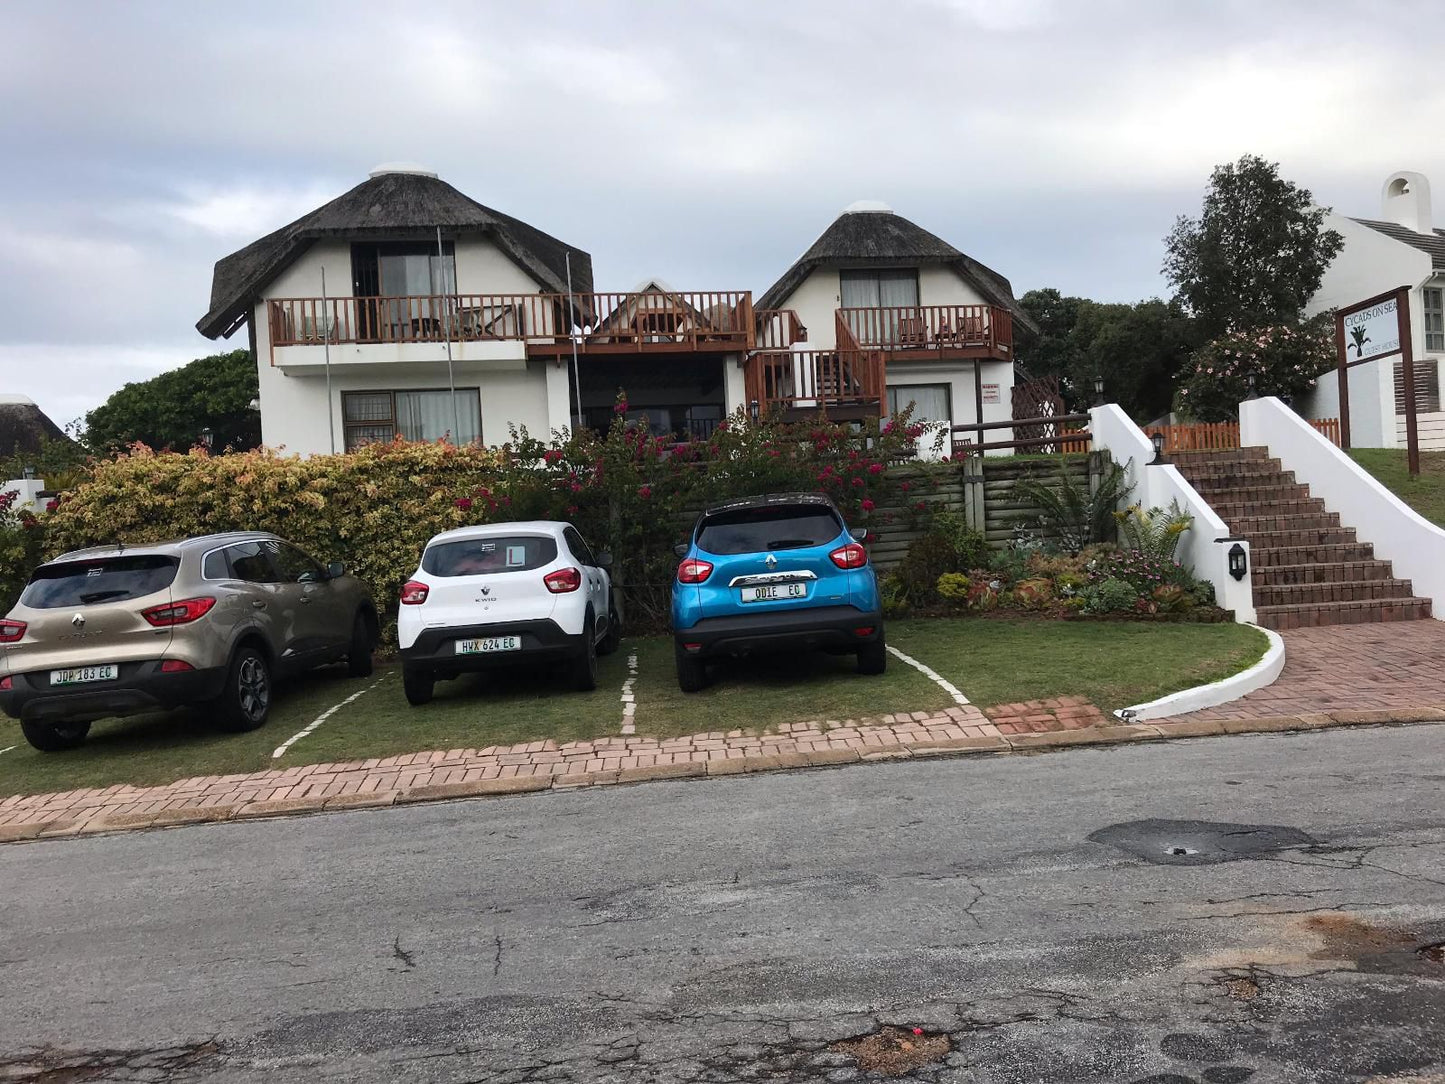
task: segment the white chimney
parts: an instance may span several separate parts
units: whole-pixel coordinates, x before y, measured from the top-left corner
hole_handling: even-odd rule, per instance
[[[1433,228],[1429,182],[1423,174],[1407,171],[1393,173],[1385,182],[1382,193],[1382,214],[1384,219],[1423,234],[1433,234]]]

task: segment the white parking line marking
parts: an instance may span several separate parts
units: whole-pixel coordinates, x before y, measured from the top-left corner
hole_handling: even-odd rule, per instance
[[[315,731],[332,715],[343,707],[353,702],[366,693],[376,688],[384,680],[384,676],[369,686],[353,694],[324,712],[303,729],[275,749],[272,755],[273,759],[282,757],[290,747],[299,740]]]
[[[957,705],[964,706],[969,705],[970,701],[962,694],[960,690],[929,667],[892,646],[888,645],[887,650],[899,659],[918,670],[948,693]]]
[[[636,700],[634,688],[638,673],[638,657],[635,653],[628,657],[629,676],[622,685],[621,698],[623,716],[621,730],[622,735],[632,735],[636,733],[634,720],[636,705]]]
[[[0,756],[19,747],[17,745],[13,745],[0,750]]]

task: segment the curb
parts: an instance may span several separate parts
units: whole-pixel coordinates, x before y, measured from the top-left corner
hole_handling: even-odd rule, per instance
[[[1215,682],[1180,691],[1147,703],[1116,710],[1113,715],[1124,721],[1137,722],[1167,718],[1229,703],[1271,684],[1278,678],[1285,664],[1285,642],[1277,632],[1253,625],[1269,639],[1269,645],[1260,661],[1245,670]]]
[[[241,805],[215,805],[125,814],[95,813],[87,819],[64,818],[0,825],[0,844],[254,819],[541,792],[634,783],[843,766],[865,762],[946,757],[1034,754],[1078,746],[1164,741],[1230,735],[1312,731],[1357,726],[1445,723],[1445,708],[1331,712],[1308,715],[1108,725],[1075,730],[875,746],[861,753],[852,749],[784,753],[561,775],[518,776],[470,782],[422,785],[401,790],[310,798],[254,801]]]

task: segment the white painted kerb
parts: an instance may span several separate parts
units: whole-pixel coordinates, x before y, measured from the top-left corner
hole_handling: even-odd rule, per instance
[[[1229,703],[1273,683],[1278,677],[1285,663],[1285,645],[1278,633],[1268,629],[1259,628],[1270,641],[1269,646],[1260,661],[1244,671],[1216,682],[1184,690],[1147,703],[1114,711],[1115,716],[1131,722],[1171,717]]]

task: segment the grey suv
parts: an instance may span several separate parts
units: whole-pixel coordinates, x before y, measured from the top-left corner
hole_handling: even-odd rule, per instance
[[[245,732],[263,725],[269,715],[274,677],[345,659],[355,677],[370,674],[378,629],[376,612],[367,588],[336,562],[327,567],[275,535],[247,532],[204,536],[171,543],[97,548],[67,553],[35,570],[15,607],[0,623],[0,709],[20,722],[27,741],[40,750],[58,751],[82,744],[94,719],[191,704],[207,703],[222,729]]]

